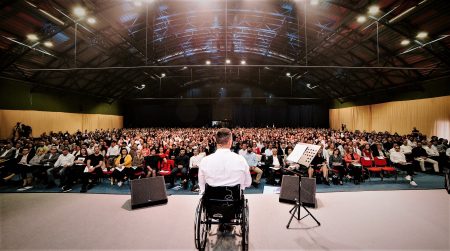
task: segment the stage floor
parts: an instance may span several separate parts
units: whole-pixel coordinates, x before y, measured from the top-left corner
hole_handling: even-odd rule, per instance
[[[278,203],[278,195],[247,194],[250,210],[250,250],[289,250],[318,249],[322,250],[337,249],[343,250],[358,249],[383,249],[450,250],[449,230],[450,197],[444,189],[418,191],[382,191],[323,193],[317,194],[319,208],[310,210],[323,225],[317,228],[315,222],[309,217],[299,223],[295,221],[290,225],[296,229],[285,229],[289,216],[288,211],[292,206]],[[170,196],[168,205],[140,209],[131,211],[129,203],[130,195],[66,194],[35,193],[19,194],[0,194],[0,237],[0,250],[16,249],[116,249],[128,250],[132,249],[175,250],[194,250],[194,213],[199,196]],[[212,242],[207,250],[231,250],[240,248],[233,243],[239,239],[232,236],[223,236],[217,239],[211,236]]]

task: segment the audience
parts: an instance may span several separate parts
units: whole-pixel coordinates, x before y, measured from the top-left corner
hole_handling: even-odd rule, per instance
[[[66,132],[43,134],[38,138],[24,137],[9,141],[0,141],[0,182],[9,184],[15,175],[21,175],[22,179],[20,189],[31,189],[33,185],[42,182],[49,188],[56,186],[56,179],[63,191],[70,191],[73,184],[82,183],[82,193],[93,187],[99,178],[110,175],[112,184],[122,185],[125,180],[136,178],[157,176],[162,167],[167,165],[169,160],[175,164],[167,177],[172,188],[179,180],[184,189],[196,190],[198,166],[203,157],[214,152],[216,148],[215,133],[217,129],[209,128],[143,128],[137,129],[82,131],[71,134]],[[320,173],[312,171],[317,167],[326,184],[334,173],[341,185],[345,176],[352,178],[356,184],[360,183],[364,170],[359,163],[360,157],[366,157],[372,160],[377,157],[382,157],[389,161],[399,169],[405,169],[408,173],[407,179],[413,182],[414,168],[426,172],[426,163],[431,163],[436,174],[449,164],[450,153],[448,140],[435,137],[428,138],[420,133],[405,135],[391,134],[387,132],[369,132],[306,128],[234,128],[233,133],[233,151],[244,156],[254,176],[253,184],[256,188],[264,175],[269,184],[279,185],[274,178],[284,174],[286,166],[295,171],[307,171],[307,175],[313,177]],[[310,167],[303,167],[286,159],[289,154],[297,143],[307,143],[321,145],[322,149]],[[135,177],[135,173],[144,171],[145,175]]]

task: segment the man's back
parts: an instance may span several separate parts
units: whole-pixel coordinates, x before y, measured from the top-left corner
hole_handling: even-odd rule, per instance
[[[228,149],[218,149],[215,153],[203,158],[200,164],[198,179],[199,177],[199,184],[201,193],[204,192],[206,182],[211,186],[232,186],[240,184],[241,188],[243,189],[250,186],[252,181],[250,174],[249,167],[244,157],[232,152]]]

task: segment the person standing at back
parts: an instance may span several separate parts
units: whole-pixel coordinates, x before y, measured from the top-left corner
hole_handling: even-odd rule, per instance
[[[217,149],[216,152],[203,158],[200,163],[198,177],[200,189],[200,194],[204,193],[206,184],[213,187],[222,186],[234,186],[239,184],[242,190],[252,185],[252,179],[250,173],[250,169],[244,157],[235,153],[230,150],[232,143],[232,131],[226,128],[222,128],[217,131],[216,136]]]

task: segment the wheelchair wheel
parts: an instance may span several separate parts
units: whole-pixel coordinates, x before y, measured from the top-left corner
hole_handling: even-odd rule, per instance
[[[194,228],[195,238],[195,243],[196,249],[200,250],[204,250],[206,245],[207,239],[207,234],[209,230],[209,226],[206,223],[207,218],[205,209],[203,206],[202,200],[201,199],[197,207],[196,212]]]
[[[248,250],[249,238],[249,212],[248,203],[247,199],[245,199],[243,205],[242,217],[241,228],[242,241],[241,242],[242,249],[243,251],[247,251]]]

